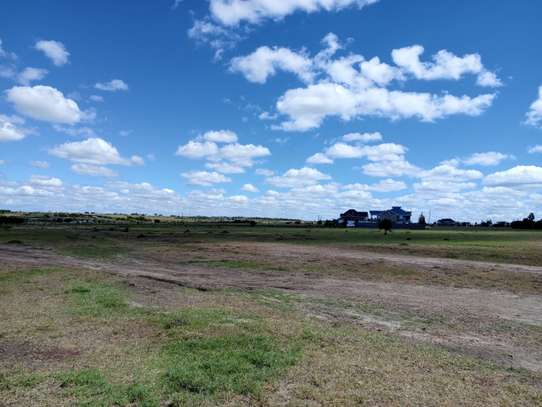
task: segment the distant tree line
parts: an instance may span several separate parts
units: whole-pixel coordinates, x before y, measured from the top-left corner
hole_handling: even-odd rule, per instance
[[[523,219],[522,221],[515,221],[511,223],[511,227],[515,229],[533,229],[542,230],[542,219],[541,219],[537,221],[536,222],[534,213],[530,213],[528,217]]]
[[[6,225],[10,225],[21,224],[25,222],[25,220],[23,217],[9,216],[0,216],[0,224]]]

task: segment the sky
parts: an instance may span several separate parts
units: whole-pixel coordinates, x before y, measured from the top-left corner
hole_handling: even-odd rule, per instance
[[[427,0],[154,0],[73,2],[68,0],[21,0],[0,5],[0,208],[15,210],[79,211],[222,216],[250,216],[331,219],[348,209],[375,210],[398,206],[436,219],[446,217],[467,221],[520,219],[532,212],[542,215],[542,54],[540,50],[542,4],[533,1],[497,2],[490,0],[442,2]]]

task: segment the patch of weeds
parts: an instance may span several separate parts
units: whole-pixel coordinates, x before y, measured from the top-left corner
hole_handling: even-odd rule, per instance
[[[75,312],[80,315],[99,317],[105,317],[118,315],[133,311],[127,303],[125,294],[121,289],[109,284],[93,282],[80,282],[75,284],[66,291],[70,298]]]
[[[23,282],[30,282],[33,278],[46,275],[55,272],[61,271],[60,269],[54,268],[34,268],[27,270],[21,270],[13,271],[5,273],[0,273],[0,284],[4,283]]]
[[[218,309],[185,309],[179,312],[159,314],[155,319],[163,329],[170,331],[181,331],[185,334],[204,331],[208,331],[216,328],[221,329],[228,327],[240,327],[249,328],[251,324],[258,321],[254,318],[249,316],[237,318],[224,310]]]
[[[189,393],[207,396],[215,396],[222,394],[259,395],[263,384],[283,371],[288,367],[293,365],[299,356],[300,350],[294,346],[283,350],[272,337],[263,335],[229,334],[221,336],[177,341],[168,345],[164,349],[164,356],[167,361],[167,367],[163,378],[165,386],[173,393]]]
[[[92,244],[86,243],[79,245],[73,245],[62,247],[61,251],[66,254],[72,256],[84,258],[89,258],[106,259],[118,256],[122,254],[126,251],[125,249],[115,245],[110,242],[104,241],[103,243],[97,244]]]
[[[9,390],[15,388],[23,388],[27,389],[34,388],[45,380],[46,380],[46,376],[41,374],[35,373],[13,373],[9,374],[5,373],[0,373],[0,391]]]
[[[76,398],[79,405],[96,406],[114,406],[135,405],[143,407],[152,407],[159,406],[159,398],[151,388],[142,384],[120,385],[114,385],[108,382],[108,381],[99,369],[84,369],[60,373],[55,375],[56,380],[60,382],[60,387],[64,389],[66,394]]]

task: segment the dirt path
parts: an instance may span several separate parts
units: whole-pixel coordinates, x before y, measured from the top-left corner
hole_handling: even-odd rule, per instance
[[[244,243],[243,247],[256,253],[281,257],[287,257],[310,256],[334,258],[355,259],[365,262],[381,262],[392,263],[407,266],[430,268],[440,267],[450,269],[459,269],[468,268],[482,270],[495,270],[516,273],[527,273],[542,274],[542,267],[538,266],[534,266],[478,261],[443,258],[436,258],[388,253],[381,253],[371,252],[365,249],[359,250],[329,246],[312,246],[274,243]]]
[[[365,325],[375,325],[413,339],[436,343],[453,348],[467,349],[470,353],[487,355],[501,362],[509,357],[511,365],[542,372],[542,344],[527,337],[528,346],[523,344],[514,332],[506,332],[502,334],[486,333],[476,327],[491,321],[505,321],[542,327],[542,295],[515,295],[509,292],[467,288],[456,288],[388,282],[370,282],[354,278],[333,278],[303,273],[223,268],[175,264],[142,258],[136,259],[122,259],[109,262],[76,258],[59,255],[52,250],[38,249],[20,245],[0,245],[0,265],[34,267],[60,266],[65,267],[80,267],[130,277],[140,277],[203,290],[222,288],[261,289],[271,288],[285,290],[301,295],[309,299],[306,311],[321,317],[344,318],[356,320]],[[353,250],[322,247],[259,243],[232,244],[221,245],[220,250],[239,250],[263,257],[310,261],[322,257],[337,259],[346,258],[359,260],[361,264],[378,262],[425,268],[441,267],[457,270],[468,268],[500,270],[516,273],[542,273],[542,267],[522,266],[448,259],[440,259],[370,253]],[[425,332],[403,326],[402,315],[406,314],[421,316],[440,316],[450,321],[468,321],[463,329],[473,331],[457,333],[450,329],[442,329],[437,333]],[[356,311],[348,307],[331,307],[315,305],[329,300],[358,304],[367,304],[386,311],[385,315],[374,315]],[[393,318],[395,312],[397,320]]]

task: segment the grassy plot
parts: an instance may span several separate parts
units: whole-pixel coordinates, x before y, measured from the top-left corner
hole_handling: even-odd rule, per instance
[[[0,349],[25,349],[14,358],[0,358],[0,399],[8,405],[70,406],[75,405],[95,406],[276,405],[450,405],[531,405],[542,402],[541,377],[528,372],[510,370],[475,358],[454,354],[434,346],[417,344],[380,332],[371,332],[349,323],[308,320],[296,312],[292,304],[304,300],[278,291],[264,290],[247,294],[230,290],[207,292],[151,284],[147,280],[126,282],[118,278],[77,270],[37,270],[27,276],[23,290],[17,277],[21,272],[1,273],[0,287],[4,290],[0,302],[4,314],[0,322]],[[145,296],[164,297],[178,302],[164,306],[147,306]],[[65,353],[66,346],[76,347],[77,352]],[[52,323],[52,328],[45,330],[37,328]]]
[[[386,236],[377,230],[369,229],[317,228],[289,227],[215,225],[211,226],[200,224],[187,225],[161,224],[160,225],[108,226],[85,226],[81,225],[59,226],[19,226],[8,229],[0,228],[0,243],[13,241],[34,245],[43,245],[74,256],[98,258],[109,258],[132,253],[135,243],[140,248],[164,245],[183,245],[188,243],[225,242],[272,242],[294,244],[350,246],[366,250],[416,255],[535,265],[542,265],[542,231],[518,231],[505,229],[397,230]]]

